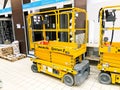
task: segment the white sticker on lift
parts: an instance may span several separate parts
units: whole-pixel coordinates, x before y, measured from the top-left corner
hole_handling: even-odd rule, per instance
[[[51,72],[52,74],[53,70],[53,69],[49,67],[48,68],[48,72]]]

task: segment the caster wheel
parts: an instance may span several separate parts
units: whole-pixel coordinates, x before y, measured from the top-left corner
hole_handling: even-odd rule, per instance
[[[63,80],[64,83],[69,86],[73,86],[74,82],[73,76],[69,74],[65,74],[67,75],[64,75]]]
[[[38,72],[38,69],[36,64],[34,64],[31,66],[31,70],[36,73]]]
[[[99,82],[103,84],[111,84],[111,76],[107,73],[100,73],[98,77]]]

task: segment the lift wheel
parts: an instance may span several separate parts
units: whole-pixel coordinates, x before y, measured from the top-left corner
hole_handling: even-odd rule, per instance
[[[69,86],[73,86],[74,82],[74,79],[72,75],[68,74],[66,74],[65,76],[64,74],[63,81],[64,83]]]
[[[36,73],[38,72],[38,69],[36,64],[34,64],[31,66],[31,70]]]
[[[100,83],[105,84],[111,84],[111,78],[110,74],[106,73],[103,73],[103,72],[99,74],[98,79]]]

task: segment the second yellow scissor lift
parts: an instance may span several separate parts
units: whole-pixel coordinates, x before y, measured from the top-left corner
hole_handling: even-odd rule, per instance
[[[118,27],[115,23],[117,20],[118,19],[116,15],[117,15],[117,14],[120,10],[120,6],[106,6],[108,7],[103,7],[100,11],[100,44],[99,49],[100,61],[98,65],[98,69],[101,70],[101,73],[100,73],[98,78],[100,83],[107,84],[114,83],[112,84],[119,83],[120,83],[120,41],[117,42],[115,41],[114,40],[116,30],[118,32],[120,30],[120,26]],[[106,32],[111,32],[111,38],[105,36],[105,33],[109,34]],[[110,24],[108,28],[106,25],[108,23],[112,23],[112,27]],[[116,34],[119,36],[119,33]]]

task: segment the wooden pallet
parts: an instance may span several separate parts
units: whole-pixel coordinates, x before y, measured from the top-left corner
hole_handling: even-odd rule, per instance
[[[20,60],[26,57],[26,55],[25,54],[21,54],[21,56],[17,57],[19,56],[14,56],[13,54],[13,57],[11,56],[12,57],[8,56],[0,56],[0,58],[13,62]]]
[[[94,56],[86,56],[85,60],[86,59],[94,61],[99,61],[100,59],[100,57]]]
[[[12,59],[5,57],[7,56],[0,56],[0,58],[4,59],[5,60],[11,61],[12,62],[17,61]]]

